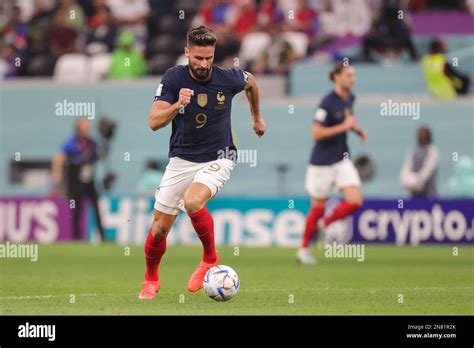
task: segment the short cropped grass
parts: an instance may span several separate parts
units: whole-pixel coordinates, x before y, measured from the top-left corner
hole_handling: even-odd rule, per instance
[[[453,246],[396,247],[392,246],[366,245],[364,262],[358,262],[354,259],[325,258],[323,249],[315,252],[320,263],[313,266],[300,265],[295,260],[295,248],[258,248],[240,247],[238,251],[230,247],[220,247],[221,263],[233,267],[241,278],[241,290],[231,302],[216,302],[206,297],[203,292],[189,293],[186,289],[187,279],[200,261],[201,249],[197,247],[170,246],[164,257],[160,269],[161,290],[154,301],[141,301],[136,298],[144,275],[143,247],[130,247],[128,256],[126,247],[111,244],[97,245],[68,243],[52,245],[40,245],[38,262],[32,262],[28,259],[0,259],[0,310],[2,315],[65,315],[295,315],[393,315],[397,314],[424,315],[474,314],[474,246],[459,247],[457,256],[453,256]]]

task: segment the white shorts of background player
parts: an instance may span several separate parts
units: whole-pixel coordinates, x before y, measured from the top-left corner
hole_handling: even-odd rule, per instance
[[[342,160],[331,165],[309,165],[307,168],[305,182],[305,187],[310,196],[319,199],[321,199],[329,197],[330,189],[334,186],[339,190],[345,187],[352,186],[361,186],[361,181],[357,170],[352,161],[348,159],[346,160]]]

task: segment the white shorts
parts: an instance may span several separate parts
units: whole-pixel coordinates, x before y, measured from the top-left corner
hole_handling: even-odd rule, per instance
[[[174,215],[178,215],[180,210],[185,211],[184,206],[184,195],[189,186],[193,183],[198,182],[207,186],[211,192],[211,197],[214,197],[230,177],[231,173],[236,163],[228,159],[218,159],[213,161],[201,163],[197,163],[189,161],[176,157],[170,159],[160,184],[155,193],[155,202],[154,209],[167,214]]]
[[[335,186],[339,189],[350,186],[360,186],[361,184],[360,178],[356,168],[351,160],[343,160],[333,164],[325,166],[313,165],[309,165],[306,172],[305,187],[308,193],[313,197],[322,199],[328,197],[332,186]]]

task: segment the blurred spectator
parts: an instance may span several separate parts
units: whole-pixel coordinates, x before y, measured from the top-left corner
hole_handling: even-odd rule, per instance
[[[133,33],[125,31],[120,36],[118,40],[118,45],[112,53],[112,60],[109,72],[109,78],[116,79],[126,79],[138,77],[145,75],[147,71],[146,62],[142,55],[135,47],[135,37]]]
[[[55,4],[55,0],[38,0],[33,4],[35,4],[32,17],[29,23],[30,26],[37,26],[39,25],[45,27],[52,20],[56,5]]]
[[[2,44],[9,45],[13,45],[19,50],[23,50],[26,48],[27,40],[27,25],[20,20],[20,7],[16,6],[13,6],[10,15],[3,26],[0,29],[0,36],[2,40]]]
[[[5,23],[0,29],[0,35],[1,39],[0,48],[0,53],[1,77],[13,77],[19,75],[24,61],[26,57],[27,41],[27,25],[20,20],[21,11],[19,6],[13,6],[11,9],[11,13]]]
[[[332,0],[327,2],[326,2],[320,15],[322,32],[325,36],[335,36],[342,37],[348,35],[360,36],[366,33],[370,27],[372,16],[369,5],[368,0]]]
[[[439,38],[431,40],[430,47],[430,53],[424,56],[422,62],[426,81],[428,89],[433,97],[440,99],[448,99],[456,97],[456,93],[463,95],[468,93],[470,84],[470,77],[457,71],[447,62],[445,55],[447,48],[446,41]]]
[[[376,50],[383,53],[389,50],[397,52],[407,49],[412,61],[418,60],[418,53],[412,41],[410,29],[403,18],[399,18],[399,13],[400,9],[395,7],[384,7],[379,18],[374,23],[369,33],[363,38],[363,49],[364,59],[369,62],[375,62],[371,51]]]
[[[3,2],[10,3],[10,5],[19,7],[20,11],[20,21],[24,22],[25,23],[29,22],[33,14],[34,10],[34,8],[35,0],[17,0],[13,1],[3,0],[5,1],[0,1],[0,7],[2,3]]]
[[[455,9],[463,9],[464,7],[465,0],[452,0],[448,1],[444,0],[424,0],[425,3],[427,8],[440,10]]]
[[[64,14],[65,18],[64,25],[73,29],[79,33],[83,31],[85,27],[86,21],[84,13],[81,6],[77,2],[76,0],[58,0],[58,6],[57,10]]]
[[[107,52],[111,52],[115,45],[117,33],[117,27],[112,22],[110,9],[106,6],[100,6],[96,9],[96,13],[93,20],[91,20],[91,27],[86,34],[85,43],[85,51],[90,54]]]
[[[277,0],[264,0],[261,4],[259,10],[259,15],[258,22],[262,27],[266,28],[275,23],[280,23],[285,20],[285,15],[279,4]]]
[[[466,10],[472,15],[474,15],[474,0],[466,0],[465,3]]]
[[[234,66],[234,60],[239,54],[240,46],[240,42],[234,34],[231,26],[223,23],[219,25],[218,24],[215,31],[218,39],[214,57],[214,61],[216,65],[229,68]]]
[[[0,0],[0,29],[3,28],[3,27],[8,20],[9,14],[9,9],[7,5],[6,3],[5,5],[5,0]]]
[[[271,73],[284,74],[288,73],[292,63],[293,63],[299,58],[288,40],[283,35],[285,24],[274,25],[269,28],[269,33],[271,37],[271,41],[268,47],[264,51],[263,55],[255,60],[250,66],[249,70],[257,74],[267,74]]]
[[[291,10],[294,13],[298,5],[298,0],[278,0],[278,5],[281,9],[284,14],[285,20],[288,19],[288,16]]]
[[[296,12],[296,23],[294,27],[297,30],[307,34],[310,39],[314,37],[317,33],[319,29],[318,13],[315,9],[310,6],[309,0],[299,0],[299,4],[298,8]]]
[[[29,76],[51,76],[55,65],[55,59],[53,55],[51,45],[49,42],[48,34],[53,21],[53,16],[56,4],[55,5],[55,0],[36,0],[34,3],[33,15],[28,25],[28,44],[27,53],[28,59],[25,74]]]
[[[176,19],[180,20],[180,25],[182,25],[182,22],[176,14],[175,9],[175,0],[149,0],[150,14],[147,23],[148,38],[152,38],[162,33],[162,28],[161,26],[163,18],[166,18],[166,16],[171,16]],[[186,14],[185,18],[187,19],[188,15],[186,9],[182,9]],[[196,11],[198,6],[193,6],[196,7]]]
[[[91,18],[95,15],[97,8],[98,7],[107,5],[105,0],[77,0],[77,2],[81,7],[86,18],[90,19]]]
[[[157,188],[160,183],[164,173],[161,169],[158,161],[147,161],[146,167],[144,171],[138,180],[137,185],[137,190],[140,194],[144,195],[153,196]]]
[[[426,0],[409,0],[407,6],[407,8],[411,11],[416,11],[425,9],[427,7]]]
[[[78,37],[78,32],[66,24],[66,18],[67,16],[64,9],[59,8],[54,14],[53,19],[53,25],[49,28],[47,36],[51,51],[54,57],[56,58],[64,54],[76,52],[76,41]]]
[[[363,53],[366,61],[373,61],[373,51],[398,56],[401,51],[407,49],[413,61],[418,57],[406,19],[398,19],[398,8],[423,9],[444,6],[442,1],[414,0],[202,0],[200,5],[183,3],[186,8],[186,20],[191,18],[187,16],[198,11],[191,24],[206,24],[221,32],[216,52],[215,62],[220,65],[231,67],[241,45],[248,52],[246,39],[255,34],[254,41],[261,39],[277,26],[285,22],[285,28],[305,34],[308,40],[293,33],[287,34],[283,40],[272,40],[274,52],[284,52],[276,57],[268,53],[256,60],[260,54],[258,50],[246,60],[242,59],[244,66],[250,59],[257,70],[268,72],[283,72],[288,70],[288,62],[293,62],[299,56],[313,52],[337,37],[366,34],[369,29],[373,13],[378,9],[381,15],[374,23],[372,29],[363,40]],[[177,34],[181,30],[173,20],[176,4],[171,0],[0,0],[0,30],[11,27],[11,16],[13,7],[21,9],[15,34],[26,43],[13,45],[2,35],[0,46],[1,67],[10,76],[25,74],[33,76],[40,75],[49,75],[57,57],[63,54],[78,51],[92,54],[112,51],[119,34],[129,30],[135,34],[134,43],[139,52],[145,52],[145,43],[152,49],[146,53],[157,58],[159,69],[151,70],[157,73],[169,66],[169,61],[175,61],[180,52],[164,49],[165,43],[183,39]],[[447,67],[446,74],[453,82],[458,94],[467,93],[469,82],[467,77]],[[445,6],[466,10],[474,0],[457,1]],[[24,69],[18,69],[12,64],[17,57],[26,62]],[[189,21],[180,21],[179,25],[189,26]],[[284,53],[291,46],[293,54]],[[60,20],[58,12],[65,18]],[[289,44],[281,46],[285,41]]]
[[[85,12],[88,13],[88,26],[91,27],[96,27],[101,20],[99,12],[101,10],[105,7],[107,8],[110,16],[110,20],[113,21],[112,13],[111,12],[110,8],[107,4],[107,0],[91,0],[92,9],[89,9]],[[79,0],[81,3],[83,2]]]
[[[420,127],[417,132],[418,146],[413,152],[408,153],[401,170],[400,179],[402,186],[414,197],[432,198],[437,196],[436,177],[439,159],[439,152],[437,148],[432,142],[431,130],[427,127]]]
[[[0,79],[7,78],[15,77],[20,74],[21,66],[21,60],[19,52],[13,44],[9,44],[4,46],[0,52]]]
[[[97,144],[91,136],[91,126],[90,121],[86,118],[82,117],[75,125],[75,134],[64,142],[60,152],[52,161],[52,172],[54,183],[54,191],[57,192],[60,184],[66,182],[68,200],[73,200],[74,206],[72,210],[73,214],[72,225],[74,239],[80,239],[80,219],[84,198],[89,198],[93,206],[101,239],[104,240],[104,234],[98,204],[98,196],[94,180],[94,168],[96,163],[99,159],[99,153]]]
[[[206,25],[212,27],[216,24],[222,23],[227,21],[228,10],[231,6],[229,0],[204,0],[196,16],[193,21],[192,26]]]
[[[258,20],[258,14],[256,6],[253,0],[242,0],[241,2],[234,5],[230,17],[232,18],[231,23],[234,27],[237,36],[241,38],[247,34],[257,29]],[[235,22],[233,19],[235,17]]]
[[[150,14],[150,8],[148,0],[107,0],[107,4],[111,11],[114,23],[119,26],[120,32],[131,31],[135,36],[137,46],[140,52],[144,52],[145,46],[145,42],[147,38],[147,20]]]

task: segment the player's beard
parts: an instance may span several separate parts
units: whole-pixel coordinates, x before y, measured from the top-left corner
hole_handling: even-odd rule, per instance
[[[190,65],[191,70],[193,74],[198,80],[203,81],[207,79],[210,73],[210,67],[209,69],[203,68],[194,68]]]

